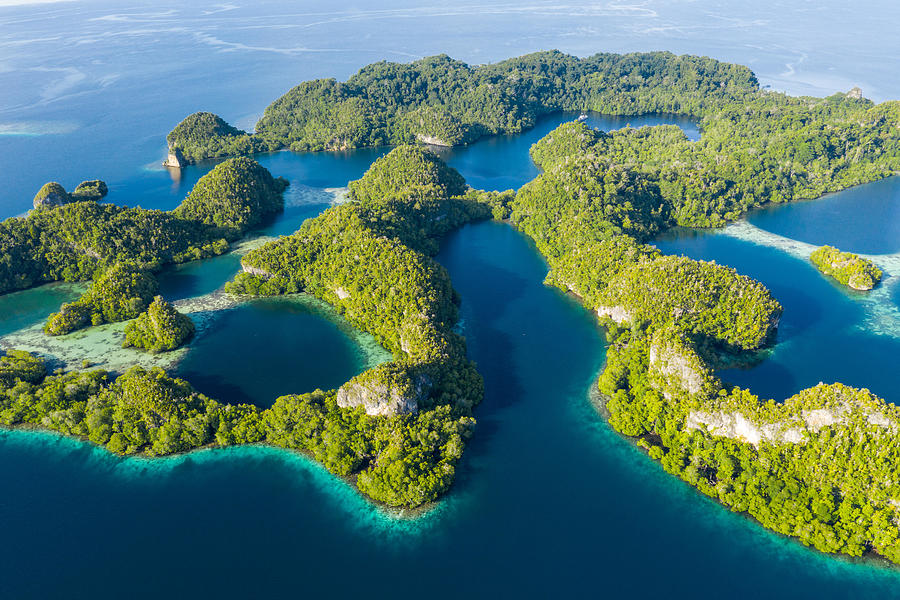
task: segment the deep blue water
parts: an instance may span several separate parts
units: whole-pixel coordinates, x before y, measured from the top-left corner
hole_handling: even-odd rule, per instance
[[[844,251],[871,254],[885,254],[900,251],[900,176],[886,179],[833,194],[814,200],[774,206],[754,212],[748,220],[756,226],[774,233],[816,245],[832,245]]]
[[[498,191],[518,188],[538,175],[539,171],[532,161],[526,159],[531,146],[561,124],[579,118],[579,113],[563,112],[544,116],[538,119],[535,127],[518,135],[492,136],[465,147],[441,149],[437,151],[445,161],[463,174],[468,184],[475,188]],[[672,124],[680,126],[691,141],[699,139],[700,133],[696,123],[690,119],[680,115],[646,115],[627,117],[589,113],[585,123],[591,127],[605,131],[610,131],[629,126],[636,128],[664,124]]]
[[[0,476],[12,492],[4,495],[2,516],[5,538],[0,555],[8,597],[110,596],[109,590],[127,590],[129,597],[196,596],[256,597],[292,593],[347,597],[552,597],[601,594],[613,597],[711,597],[750,598],[785,596],[844,598],[864,593],[886,598],[899,582],[893,573],[824,556],[767,533],[754,524],[719,507],[667,475],[602,423],[586,395],[603,357],[602,333],[590,315],[562,293],[540,285],[546,267],[525,239],[505,225],[485,222],[452,234],[438,258],[448,268],[463,299],[462,312],[470,351],[486,380],[486,401],[478,407],[479,431],[467,449],[455,490],[437,511],[414,522],[390,522],[338,481],[296,456],[268,449],[230,449],[155,461],[118,459],[91,447],[50,436],[1,434]]]
[[[886,323],[895,329],[891,334],[876,334],[872,321],[875,312],[866,294],[852,291],[823,276],[808,261],[793,257],[779,250],[726,236],[717,231],[675,231],[656,241],[657,248],[668,254],[684,254],[693,258],[717,261],[764,283],[784,308],[777,335],[777,344],[765,361],[750,369],[727,369],[719,374],[728,382],[749,388],[761,397],[781,400],[820,382],[839,382],[868,389],[893,402],[900,403],[900,372],[895,368],[896,358],[900,353],[900,330],[895,316]],[[881,186],[880,182],[838,193],[831,198],[838,199],[844,194],[862,198],[868,189],[872,189],[872,197],[878,197]],[[827,223],[828,204],[822,204],[822,214],[809,211],[810,219]],[[844,222],[843,240],[852,238],[851,228]],[[886,305],[900,306],[895,295],[884,299]],[[803,205],[808,210],[814,208],[815,202]]]
[[[252,403],[266,408],[279,396],[321,389],[334,389],[365,369],[365,357],[347,333],[348,326],[333,312],[311,301],[302,301],[293,297],[257,299],[227,311],[213,322],[209,330],[192,343],[188,354],[179,364],[176,374],[192,383],[195,388],[211,397],[232,402]]]
[[[88,445],[55,436],[0,432],[0,598],[209,596],[522,597],[595,596],[651,598],[897,597],[898,571],[814,553],[714,504],[666,474],[608,428],[587,399],[604,357],[603,337],[593,318],[570,298],[541,284],[547,268],[528,241],[505,225],[484,222],[452,234],[439,255],[462,298],[463,331],[486,384],[485,400],[476,410],[479,427],[462,460],[455,488],[434,512],[416,521],[398,521],[381,514],[345,484],[299,456],[267,448],[235,448],[158,460],[120,459]],[[895,3],[860,10],[842,3],[790,4],[773,1],[723,8],[716,2],[671,3],[655,0],[637,5],[482,2],[472,5],[392,0],[377,7],[341,7],[332,2],[193,3],[93,0],[32,7],[0,8],[0,158],[6,164],[0,218],[23,213],[41,183],[57,179],[69,187],[96,176],[110,183],[110,202],[171,210],[212,165],[197,165],[175,174],[161,168],[165,133],[190,111],[211,110],[249,129],[264,106],[294,83],[314,77],[345,78],[365,63],[445,52],[474,64],[552,47],[579,54],[666,48],[750,64],[767,84],[824,95],[859,84],[875,98],[900,97],[900,86],[884,57],[897,55]],[[821,380],[864,386],[897,402],[897,336],[873,333],[865,298],[840,289],[799,259],[718,234],[682,233],[657,242],[662,249],[726,263],[766,283],[786,309],[773,355],[753,369],[725,371],[723,377],[767,397],[782,398]],[[197,341],[179,371],[212,396],[265,403],[278,394],[336,385],[360,369],[361,353],[338,318],[279,299],[247,304],[222,314]],[[817,200],[754,213],[750,222],[785,236],[862,252],[896,252],[897,180],[887,180]],[[346,186],[387,148],[346,153],[270,154],[258,159],[275,174],[291,179],[285,213],[259,233],[286,235],[335,199],[329,188]],[[526,156],[531,143],[571,115],[551,115],[522,136],[488,139],[445,154],[473,186],[491,189],[517,187],[538,173]],[[240,267],[235,255],[169,269],[160,279],[166,297],[181,299],[215,291]],[[0,298],[0,334],[41,320],[75,292],[53,287]],[[655,122],[590,115],[589,124],[607,129]],[[675,121],[696,137],[692,123]]]

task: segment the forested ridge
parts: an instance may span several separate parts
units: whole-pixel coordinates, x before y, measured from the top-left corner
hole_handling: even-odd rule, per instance
[[[186,118],[168,135],[168,144],[192,160],[286,148],[294,150],[329,150],[410,143],[417,140],[446,145],[466,144],[484,135],[520,132],[533,126],[539,115],[562,110],[592,110],[609,114],[633,115],[651,112],[679,113],[700,116],[724,104],[750,98],[760,93],[755,76],[745,67],[694,56],[679,56],[666,52],[596,55],[582,59],[551,50],[475,67],[441,54],[408,63],[378,62],[366,66],[344,83],[331,79],[304,81],[268,106],[253,135],[234,129],[212,113],[197,113]]]
[[[532,155],[544,172],[519,190],[510,206],[512,223],[534,240],[550,266],[547,282],[579,295],[607,326],[610,344],[599,384],[611,426],[634,439],[667,470],[736,511],[748,513],[767,527],[825,551],[858,556],[873,552],[900,563],[900,486],[899,409],[867,391],[836,384],[815,386],[779,403],[726,384],[714,375],[716,365],[750,356],[772,342],[782,308],[763,285],[715,263],[662,255],[646,241],[674,224],[719,225],[771,195],[789,201],[888,174],[899,157],[897,123],[884,117],[885,109],[843,95],[819,102],[817,111],[847,117],[843,125],[827,128],[840,143],[815,148],[802,162],[797,162],[810,137],[802,124],[791,133],[750,130],[733,144],[724,137],[715,142],[719,125],[710,124],[701,142],[689,142],[672,126],[604,134],[575,123],[562,125],[532,147]],[[745,178],[734,168],[741,160],[735,146],[758,143],[756,158]],[[735,150],[713,159],[712,147]]]
[[[698,117],[704,136],[692,143],[674,126],[606,133],[573,122],[560,127],[533,146],[530,154],[544,172],[516,192],[490,193],[467,189],[461,176],[423,149],[403,145],[375,163],[361,180],[350,184],[353,202],[331,208],[293,233],[249,253],[229,290],[235,294],[274,295],[304,291],[329,302],[354,325],[374,335],[393,355],[393,361],[361,374],[337,390],[281,397],[268,409],[220,405],[159,372],[134,370],[110,383],[101,372],[47,375],[42,364],[26,355],[8,353],[0,367],[0,381],[9,391],[1,416],[6,423],[28,422],[84,436],[117,452],[157,454],[214,443],[266,442],[307,452],[334,473],[351,477],[364,494],[392,506],[417,506],[440,497],[451,485],[483,386],[455,331],[457,300],[445,270],[432,259],[442,235],[474,219],[504,218],[533,239],[550,266],[547,282],[578,295],[609,329],[610,346],[600,384],[611,426],[634,439],[668,470],[722,503],[821,550],[856,555],[874,552],[900,563],[898,410],[868,392],[836,384],[816,386],[778,404],[718,380],[713,370],[723,361],[744,360],[772,343],[782,309],[764,285],[716,263],[662,255],[647,242],[673,225],[719,226],[762,204],[809,198],[895,173],[900,163],[900,102],[874,104],[853,92],[824,98],[797,98],[760,90],[750,69],[709,59],[660,53],[574,57],[546,51],[475,68],[441,55],[406,64],[379,62],[364,68],[347,82],[320,80],[300,84],[270,106],[251,136],[206,112],[190,116],[169,135],[169,144],[191,159],[281,149],[334,149],[414,142],[460,144],[486,134],[520,132],[548,111],[585,110],[630,115],[659,111]],[[239,212],[202,202],[167,216],[213,237],[159,251],[163,262],[204,252],[252,223]],[[10,290],[50,279],[80,278],[106,255],[96,252],[37,264],[34,275],[12,272]],[[84,300],[94,316],[108,310],[102,293],[88,292]],[[135,284],[135,299],[152,300],[152,289]],[[277,201],[253,203],[277,211]]]
[[[554,145],[555,157],[539,146],[532,155],[543,168],[567,157],[590,169],[592,164],[636,167],[658,184],[667,203],[672,221],[686,226],[717,227],[760,205],[810,198],[890,175],[900,170],[900,151],[895,133],[900,122],[900,104],[893,101],[875,105],[854,90],[825,98],[795,97],[760,89],[755,76],[748,68],[707,58],[662,52],[597,55],[581,58],[547,50],[487,65],[471,66],[441,54],[408,63],[377,62],[365,67],[344,83],[328,79],[303,82],[269,105],[252,135],[235,130],[213,114],[200,112],[187,118],[168,136],[170,145],[195,158],[290,148],[299,151],[402,144],[417,141],[449,145],[465,144],[483,135],[520,132],[532,126],[540,115],[563,110],[595,111],[608,114],[635,115],[656,112],[675,113],[697,117],[704,135],[693,143],[675,126],[624,130],[606,135],[578,124],[558,132],[573,139]]]
[[[414,506],[437,499],[453,482],[456,464],[472,426],[472,407],[482,399],[482,379],[468,359],[463,338],[451,330],[457,319],[456,297],[445,269],[432,259],[442,235],[470,221],[500,214],[512,195],[468,191],[461,176],[432,153],[412,146],[401,146],[375,162],[363,177],[349,185],[353,202],[331,208],[304,223],[297,232],[250,252],[241,260],[245,270],[227,289],[236,293],[270,295],[304,291],[331,303],[351,324],[374,335],[394,356],[393,361],[361,374],[335,392],[280,398],[273,409],[291,414],[297,428],[306,431],[322,420],[335,423],[332,437],[319,440],[313,435],[285,438],[281,443],[302,450],[310,450],[322,461],[321,443],[340,453],[341,461],[324,459],[325,466],[338,474],[353,474],[360,490],[374,499],[395,506]],[[315,399],[315,411],[306,407]]]

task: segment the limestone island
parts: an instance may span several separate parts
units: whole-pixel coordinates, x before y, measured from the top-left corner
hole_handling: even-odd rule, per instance
[[[858,291],[868,291],[873,289],[881,280],[883,273],[872,261],[848,252],[842,252],[836,248],[827,245],[819,248],[811,254],[810,260],[820,272],[835,279],[842,284]]]
[[[133,369],[113,381],[98,370],[48,375],[41,359],[10,350],[0,364],[0,421],[8,425],[30,424],[82,436],[115,452],[157,455],[209,445],[264,443],[305,452],[378,503],[411,508],[436,500],[451,487],[483,393],[481,377],[466,356],[465,340],[454,331],[459,303],[446,271],[433,259],[445,234],[476,219],[503,219],[532,239],[549,266],[546,283],[574,293],[607,327],[610,343],[600,385],[610,426],[633,439],[668,471],[732,509],[821,550],[854,555],[877,554],[900,564],[900,411],[866,390],[824,383],[777,403],[723,382],[713,372],[719,356],[747,354],[772,345],[783,307],[761,283],[718,264],[662,254],[647,242],[673,226],[720,227],[763,205],[811,198],[900,172],[900,102],[873,103],[856,90],[823,98],[798,98],[761,89],[748,67],[671,53],[599,54],[581,59],[551,50],[474,68],[443,55],[404,64],[381,62],[366,66],[344,83],[325,78],[301,83],[269,106],[251,135],[208,112],[188,116],[168,136],[169,149],[187,162],[284,149],[303,151],[399,145],[350,185],[351,202],[329,208],[293,233],[248,252],[228,292],[252,297],[304,292],[330,303],[353,325],[374,335],[394,358],[333,390],[283,396],[269,408],[221,404],[162,372]],[[152,267],[216,254],[279,204],[280,189],[245,157],[216,167],[172,214],[111,208],[93,203],[67,204],[0,225],[0,292],[48,281],[85,279],[126,259]],[[486,192],[470,189],[460,174],[416,143],[466,144],[484,135],[519,133],[533,126],[539,116],[562,110],[627,115],[661,112],[685,114],[702,123],[703,137],[692,142],[674,125],[600,132],[578,121],[561,125],[530,148],[541,174],[515,192]],[[253,195],[214,173],[221,168],[256,174]],[[144,240],[113,251],[109,238]],[[90,295],[91,319],[108,311]],[[138,305],[151,301],[150,289],[139,285]],[[98,230],[89,238],[79,235],[80,226]]]

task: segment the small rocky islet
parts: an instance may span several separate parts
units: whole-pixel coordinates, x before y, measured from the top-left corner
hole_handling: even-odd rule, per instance
[[[492,193],[467,189],[461,176],[424,149],[400,145],[350,186],[352,202],[326,210],[294,234],[263,245],[243,257],[244,270],[227,289],[234,294],[275,295],[304,291],[332,304],[350,323],[373,334],[395,358],[335,390],[278,398],[270,409],[223,405],[194,393],[189,385],[157,371],[132,371],[109,383],[96,373],[47,375],[31,355],[6,353],[3,423],[33,423],[86,437],[117,452],[157,454],[210,444],[262,442],[307,452],[336,474],[352,476],[361,493],[391,506],[417,506],[437,499],[450,488],[482,395],[481,379],[453,328],[457,318],[456,297],[446,272],[431,259],[442,236],[471,220],[505,219],[532,239],[550,267],[547,283],[575,293],[607,326],[611,343],[600,383],[612,427],[631,437],[667,470],[731,508],[820,550],[855,555],[874,553],[900,563],[900,534],[896,526],[900,494],[893,484],[900,469],[897,409],[866,391],[836,384],[815,386],[780,404],[726,384],[714,375],[717,357],[754,352],[772,344],[782,307],[763,285],[722,265],[661,254],[646,242],[672,226],[720,227],[759,205],[807,198],[891,175],[900,169],[900,103],[874,104],[856,90],[816,100],[763,91],[749,69],[704,58],[659,53],[574,57],[547,51],[474,68],[441,55],[409,64],[377,63],[344,82],[320,80],[300,84],[271,105],[251,135],[207,112],[189,116],[168,136],[169,148],[177,163],[281,149],[312,150],[405,144],[425,139],[456,146],[486,135],[523,132],[542,114],[562,110],[591,110],[616,114],[674,111],[703,119],[703,138],[691,142],[676,128],[666,126],[602,133],[578,123],[564,124],[534,145],[530,154],[543,173],[516,192]],[[140,216],[192,242],[161,247],[155,260],[173,263],[220,252],[278,200],[267,193],[252,199],[226,178],[169,215]],[[122,258],[79,242],[52,249],[62,257],[46,264],[26,255],[21,273],[8,263],[0,276],[8,291],[59,279],[77,280]],[[80,202],[57,204],[61,191],[48,190],[48,214],[69,210],[77,221]],[[245,158],[229,167],[269,181]],[[34,226],[66,233],[65,224],[44,216]],[[401,89],[382,84],[402,78],[420,84]],[[0,238],[27,234],[4,222]],[[28,398],[53,395],[55,404],[29,404]],[[220,192],[245,202],[218,202]],[[146,387],[151,403],[136,400]]]
[[[856,291],[870,291],[881,281],[883,273],[872,261],[849,252],[843,252],[833,247],[825,245],[812,252],[810,260],[817,269],[825,275],[833,278],[842,284]]]

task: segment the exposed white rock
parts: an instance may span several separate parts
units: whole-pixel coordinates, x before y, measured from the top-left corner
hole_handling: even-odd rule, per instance
[[[670,346],[664,346],[653,344],[650,348],[649,357],[650,369],[662,376],[669,382],[674,383],[688,393],[692,395],[699,393],[702,389],[704,378],[703,374],[696,369],[696,361],[692,361],[690,357]]]
[[[853,289],[859,291],[868,291],[874,288],[874,286],[868,276],[859,274],[855,274],[850,277],[848,281],[848,286]]]
[[[164,166],[174,168],[184,168],[187,164],[180,151],[176,148],[170,148],[166,159],[163,164]]]
[[[267,280],[272,278],[274,276],[267,271],[263,269],[246,265],[242,263],[242,268],[244,272],[260,277]]]
[[[618,306],[601,306],[596,309],[599,318],[609,318],[618,324],[622,324],[631,321],[633,317],[624,307]]]
[[[890,420],[887,416],[881,413],[874,412],[866,413],[866,419],[869,424],[875,426],[890,430],[897,430],[897,425]]]
[[[339,299],[344,300],[352,296],[351,295],[350,292],[340,286],[334,289],[334,293],[338,296]]]
[[[425,144],[434,146],[447,147],[451,147],[451,144],[435,136],[427,135],[421,133],[416,135],[417,140]]]
[[[821,408],[802,412],[803,418],[808,428],[813,431],[816,432],[825,427],[844,422],[840,413],[836,415],[831,409]]]
[[[801,443],[804,438],[802,430],[798,427],[788,427],[776,423],[759,425],[740,413],[727,413],[723,411],[708,412],[694,411],[688,415],[686,422],[687,429],[706,429],[710,434],[746,442],[757,446],[763,441],[771,443]]]
[[[363,406],[367,415],[373,416],[393,416],[401,414],[413,414],[418,412],[419,402],[424,399],[430,386],[428,380],[423,376],[419,376],[412,380],[408,380],[402,383],[412,385],[398,385],[389,383],[387,378],[375,377],[367,377],[367,372],[345,384],[338,390],[336,399],[338,406],[345,408]]]

